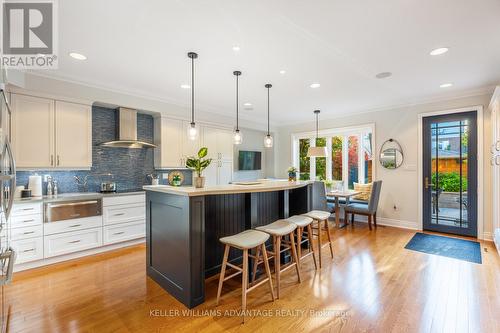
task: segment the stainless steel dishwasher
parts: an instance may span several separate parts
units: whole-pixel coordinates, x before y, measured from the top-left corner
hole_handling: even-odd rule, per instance
[[[82,200],[77,200],[61,201],[44,203],[44,223],[49,223],[73,219],[89,217],[102,215],[102,199],[86,199]]]

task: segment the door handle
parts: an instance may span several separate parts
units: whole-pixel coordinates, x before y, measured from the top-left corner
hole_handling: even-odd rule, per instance
[[[54,166],[54,158],[52,154],[50,157],[50,165],[53,166]]]
[[[425,189],[428,189],[432,187],[432,185],[433,184],[429,183],[429,177],[425,177],[425,181],[424,183]]]
[[[58,154],[57,156],[57,166],[61,165],[60,164],[60,158]]]

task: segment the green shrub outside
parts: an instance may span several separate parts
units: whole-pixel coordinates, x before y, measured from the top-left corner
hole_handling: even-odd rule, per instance
[[[460,177],[459,173],[455,172],[451,172],[447,173],[438,173],[438,188],[440,188],[445,192],[460,192]],[[462,176],[462,191],[467,191],[467,178]],[[436,185],[436,175],[434,172],[432,175],[432,184]]]

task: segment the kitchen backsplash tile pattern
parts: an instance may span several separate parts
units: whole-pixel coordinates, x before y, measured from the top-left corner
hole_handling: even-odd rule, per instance
[[[51,175],[58,183],[59,193],[78,192],[84,191],[83,187],[78,187],[73,176],[84,177],[88,174],[88,192],[98,191],[100,182],[111,180],[117,183],[118,190],[136,189],[151,183],[147,175],[155,172],[153,160],[154,156],[153,149],[135,149],[104,147],[97,145],[103,142],[113,140],[116,136],[116,121],[114,109],[92,106],[92,143],[93,165],[91,170],[71,171],[37,170],[38,175]],[[153,142],[153,117],[145,114],[138,114],[137,124],[138,132],[138,139],[147,142]],[[19,186],[28,184],[28,177],[36,172],[22,171],[17,173],[17,182]],[[190,185],[192,177],[190,170],[183,170],[185,177],[185,185]],[[165,185],[167,181],[160,176],[160,183]],[[46,183],[44,183],[44,193],[46,193]],[[112,177],[107,175],[112,173]]]

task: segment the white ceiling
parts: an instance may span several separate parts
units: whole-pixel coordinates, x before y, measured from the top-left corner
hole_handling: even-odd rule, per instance
[[[242,70],[240,101],[253,103],[253,111],[241,110],[242,118],[265,122],[266,90],[263,84],[271,82],[271,126],[313,120],[313,109],[322,109],[322,118],[329,118],[376,109],[416,103],[462,95],[500,82],[500,0],[349,0],[255,0],[251,1],[235,0],[151,0],[147,1],[127,0],[59,0],[59,70],[43,73],[52,77],[68,79],[110,89],[149,97],[189,107],[190,91],[180,88],[181,84],[190,83],[190,61],[185,54],[189,51],[198,51],[196,88],[198,109],[230,115],[234,115],[235,95],[233,70]],[[449,53],[434,58],[429,55],[430,50],[442,46],[450,47]],[[73,50],[89,57],[86,61],[78,61],[67,56]],[[375,78],[376,73],[391,71],[394,76],[381,80]],[[443,89],[438,85],[453,81],[454,87]],[[320,89],[312,89],[308,86],[315,81],[321,83]],[[236,54],[232,49],[233,44],[242,47]],[[285,76],[278,72],[286,69]]]

